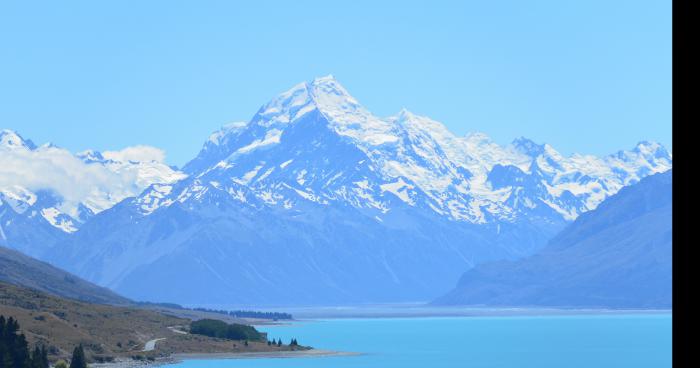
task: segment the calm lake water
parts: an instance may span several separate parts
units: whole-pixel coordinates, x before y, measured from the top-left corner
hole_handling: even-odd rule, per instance
[[[265,326],[258,329],[268,332],[270,338],[282,338],[286,344],[293,336],[302,344],[330,350],[361,352],[360,356],[317,357],[313,358],[268,358],[229,360],[200,360],[186,361],[173,366],[180,368],[335,368],[352,367],[383,368],[457,368],[474,367],[543,368],[574,368],[671,367],[672,318],[670,314],[604,315],[521,317],[461,317],[362,319],[342,319],[301,322],[283,326]]]

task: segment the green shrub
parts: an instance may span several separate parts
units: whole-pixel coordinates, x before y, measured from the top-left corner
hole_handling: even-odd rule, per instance
[[[253,327],[251,326],[239,324],[228,324],[222,321],[210,319],[204,319],[191,322],[190,333],[213,337],[238,340],[264,341],[264,336]]]

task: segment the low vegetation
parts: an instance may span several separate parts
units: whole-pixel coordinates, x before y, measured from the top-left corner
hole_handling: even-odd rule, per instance
[[[181,316],[189,315],[190,316],[209,316],[216,315],[229,317],[230,320],[242,320],[246,319],[265,320],[277,321],[278,320],[292,320],[293,316],[289,313],[281,312],[268,312],[248,310],[224,310],[204,308],[199,307],[193,308],[187,308],[175,303],[136,302],[135,305],[141,307],[156,310],[168,311],[173,314]]]
[[[212,337],[235,340],[266,341],[266,334],[261,333],[251,326],[239,324],[228,324],[222,321],[210,319],[204,319],[191,322],[190,333]]]
[[[130,355],[134,351],[141,350],[145,342],[151,339],[176,335],[167,327],[188,324],[189,320],[164,315],[153,311],[124,307],[87,303],[75,300],[61,298],[38,291],[7,284],[0,282],[0,314],[10,315],[20,322],[27,339],[31,343],[46,346],[49,356],[54,359],[59,358],[69,360],[75,347],[82,344],[88,361],[107,361],[113,357]]]
[[[20,334],[28,346],[39,346],[38,354],[47,354],[50,361],[55,362],[62,360],[72,362],[76,347],[80,347],[76,364],[81,367],[83,361],[87,363],[106,363],[124,359],[132,359],[150,361],[176,353],[216,353],[265,352],[299,350],[309,348],[282,344],[267,344],[267,334],[258,331],[253,327],[236,323],[231,324],[211,319],[192,323],[193,318],[181,318],[151,309],[95,304],[62,298],[39,291],[0,282],[0,315],[11,316],[22,328]],[[160,338],[153,351],[143,351],[146,341]],[[4,365],[0,363],[0,368],[14,367],[25,368],[41,368],[45,367]],[[200,315],[217,316],[213,313],[195,312]],[[186,326],[195,327],[188,333]],[[222,315],[222,319],[236,320]]]

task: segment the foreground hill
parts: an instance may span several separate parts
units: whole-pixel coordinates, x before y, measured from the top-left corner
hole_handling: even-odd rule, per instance
[[[580,155],[565,157],[551,147],[522,138],[505,147],[496,144],[480,133],[458,138],[439,123],[404,110],[389,118],[377,117],[361,105],[331,76],[299,84],[263,105],[248,123],[234,123],[211,135],[198,155],[182,169],[188,177],[170,184],[153,184],[137,197],[127,199],[91,218],[76,232],[53,247],[43,258],[101,285],[137,300],[165,300],[186,304],[331,304],[427,300],[436,297],[437,290],[447,290],[465,269],[484,261],[516,258],[532,254],[581,213],[593,209],[608,196],[650,174],[670,169],[672,156],[659,144],[643,141],[632,150],[603,157]]]
[[[17,251],[0,246],[0,281],[41,291],[58,296],[92,303],[122,305],[131,304],[130,300],[119,295],[106,288],[98,286],[57,268],[45,262],[40,261],[25,255]]]
[[[536,306],[639,308],[670,308],[672,292],[672,171],[651,176],[609,198],[595,210],[583,215],[551,241],[548,246],[536,255],[514,262],[497,262],[480,265],[465,273],[454,290],[433,303],[445,305]]]
[[[191,320],[168,315],[150,310],[127,307],[93,304],[53,296],[45,293],[0,282],[0,315],[17,319],[31,346],[38,344],[47,346],[51,360],[69,358],[73,348],[82,343],[90,361],[106,361],[135,357],[142,358],[166,356],[175,353],[225,353],[293,350],[289,345],[269,346],[266,342],[266,336],[262,335],[261,340],[248,342],[197,335],[187,333]],[[146,343],[159,339],[155,345]],[[142,351],[150,345],[153,350]]]
[[[88,355],[117,356],[141,349],[147,340],[174,335],[167,327],[188,324],[188,320],[167,316],[151,311],[87,303],[57,297],[38,291],[15,286],[0,282],[0,314],[16,318],[30,342],[44,344],[50,348],[49,354],[60,357],[68,356],[74,347],[83,342]]]

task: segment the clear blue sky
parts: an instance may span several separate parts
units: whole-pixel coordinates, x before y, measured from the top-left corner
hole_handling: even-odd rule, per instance
[[[362,103],[380,117],[390,115],[404,107],[442,122],[458,135],[481,130],[501,144],[521,135],[552,145],[565,154],[577,152],[601,155],[632,146],[639,140],[655,140],[671,147],[671,1],[436,1],[412,2],[344,1],[298,1],[249,1],[88,1],[0,2],[0,127],[14,129],[39,144],[49,141],[74,151],[86,149],[117,149],[141,143],[166,149],[170,164],[182,165],[197,153],[209,133],[229,121],[248,120],[268,99],[299,82],[331,73]]]

